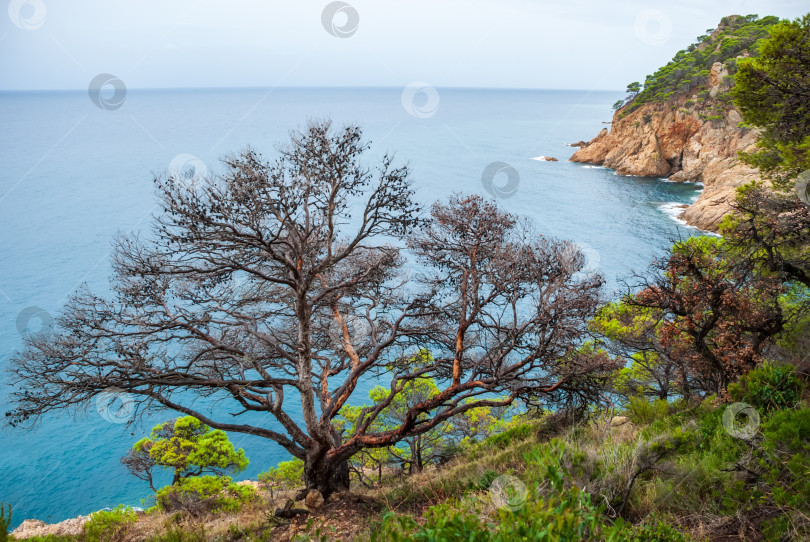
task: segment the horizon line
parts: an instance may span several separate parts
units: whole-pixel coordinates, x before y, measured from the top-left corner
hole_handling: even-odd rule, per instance
[[[195,90],[263,90],[286,89],[332,90],[374,89],[385,90],[406,88],[398,85],[358,85],[354,86],[346,85],[279,85],[277,86],[224,86],[192,87],[126,87],[127,91],[133,90],[142,91],[172,91]],[[432,86],[437,89],[452,90],[489,90],[512,91],[565,91],[588,92],[625,92],[624,90],[614,89],[592,89],[558,88],[520,87],[459,86]],[[0,89],[0,93],[74,92],[87,92],[87,88],[38,88],[34,89]]]

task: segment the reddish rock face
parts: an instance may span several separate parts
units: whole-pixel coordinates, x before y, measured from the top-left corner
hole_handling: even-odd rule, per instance
[[[705,230],[716,231],[723,216],[730,211],[736,188],[758,177],[758,171],[736,160],[738,153],[752,150],[757,136],[757,131],[739,127],[741,117],[735,109],[727,108],[722,118],[714,120],[702,120],[699,115],[704,105],[694,96],[682,96],[663,104],[645,104],[619,120],[620,109],[614,116],[610,133],[605,128],[592,140],[571,157],[571,161],[598,164],[614,169],[621,175],[664,177],[674,181],[691,181],[703,183],[704,189],[697,201],[686,209],[681,216],[689,224]],[[725,69],[712,69],[713,90],[722,87]],[[687,106],[688,99],[696,102]]]

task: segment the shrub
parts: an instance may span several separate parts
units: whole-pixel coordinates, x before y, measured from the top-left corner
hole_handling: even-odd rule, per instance
[[[647,523],[633,526],[628,528],[622,528],[623,524],[617,522],[617,527],[614,534],[615,538],[607,539],[623,542],[689,542],[691,539],[668,524],[664,522]]]
[[[303,479],[304,469],[304,462],[296,458],[291,460],[278,463],[279,464],[258,475],[258,481],[261,487],[270,491],[272,498],[274,490],[288,488],[292,488],[300,484]]]
[[[156,495],[157,506],[164,511],[186,511],[196,515],[208,512],[238,512],[243,504],[253,500],[257,497],[255,490],[249,486],[241,486],[231,482],[231,477],[203,476],[196,478],[187,478],[174,485],[167,486],[158,491]]]
[[[518,540],[578,541],[588,539],[588,535],[599,530],[601,513],[590,501],[590,496],[574,488],[559,499],[545,500],[541,499],[529,500],[520,510],[499,509],[488,518],[491,522],[480,519],[478,514],[455,502],[449,502],[429,508],[425,524],[420,526],[413,518],[396,516],[392,513],[386,514],[380,529],[371,535],[372,542],[380,541],[401,542],[407,541],[430,542],[461,540],[472,542],[506,542]]]
[[[133,508],[124,505],[120,505],[113,510],[99,511],[94,513],[84,526],[84,533],[88,542],[106,541],[113,540],[120,537],[127,529],[129,525],[137,521],[137,515]]]
[[[650,423],[667,415],[669,411],[669,405],[667,401],[663,399],[659,399],[650,401],[644,397],[637,397],[630,397],[626,406],[626,413],[633,423]]]
[[[193,416],[185,416],[159,424],[153,428],[150,437],[144,438],[135,443],[132,448],[121,460],[127,469],[135,476],[149,483],[150,487],[155,490],[153,475],[157,469],[168,469],[173,471],[172,485],[186,478],[206,474],[220,476],[230,473],[238,473],[247,468],[249,461],[242,449],[235,450],[224,431],[212,429]]]
[[[0,501],[0,542],[6,542],[9,538],[9,533],[8,535],[9,528],[12,522],[12,513],[11,506],[9,503],[7,510],[4,508],[4,504]]]
[[[797,374],[794,366],[772,362],[766,362],[742,377],[739,382],[729,385],[728,392],[734,400],[750,404],[764,413],[791,408],[799,403],[803,390],[803,385]]]

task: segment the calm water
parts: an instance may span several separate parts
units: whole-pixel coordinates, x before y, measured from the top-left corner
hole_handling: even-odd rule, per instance
[[[165,171],[178,154],[195,155],[213,172],[220,157],[250,145],[272,157],[275,144],[310,117],[331,117],[336,123],[358,122],[373,143],[372,156],[392,151],[411,164],[419,198],[427,204],[458,191],[486,194],[481,181],[482,170],[493,161],[507,162],[519,172],[520,183],[513,196],[499,200],[504,209],[533,218],[540,232],[577,241],[585,250],[591,267],[598,267],[608,278],[610,291],[633,269],[640,270],[676,236],[693,234],[667,215],[667,204],[686,203],[697,197],[697,187],[652,179],[616,176],[611,170],[566,162],[575,149],[563,144],[593,137],[610,117],[610,106],[621,92],[468,90],[439,89],[439,106],[432,118],[414,118],[402,106],[400,89],[249,89],[223,90],[130,91],[120,110],[97,109],[85,92],[37,93],[0,93],[0,163],[0,369],[22,342],[15,321],[22,310],[35,305],[54,315],[72,291],[83,281],[101,292],[107,287],[109,244],[116,231],[145,230],[154,207],[151,172]],[[171,415],[159,415],[134,428],[107,422],[92,406],[84,413],[48,417],[34,433],[0,430],[0,501],[13,504],[15,525],[27,518],[57,521],[121,503],[136,505],[150,493],[145,484],[125,472],[118,458],[155,423]],[[252,465],[240,478],[250,478],[288,456],[280,447],[262,439],[232,434],[232,441],[245,448]],[[0,412],[8,410],[6,374],[0,378]],[[554,155],[560,162],[542,162],[533,158]]]

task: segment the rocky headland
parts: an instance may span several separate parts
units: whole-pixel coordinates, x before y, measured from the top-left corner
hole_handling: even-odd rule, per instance
[[[759,176],[757,170],[738,160],[738,154],[753,151],[758,131],[743,126],[741,114],[734,108],[729,90],[733,85],[733,74],[728,73],[738,59],[748,56],[746,51],[729,61],[714,63],[698,85],[686,92],[671,92],[666,101],[655,100],[639,104],[631,100],[615,112],[610,130],[604,127],[594,139],[584,144],[577,142],[580,149],[569,159],[574,162],[597,164],[616,170],[618,174],[666,178],[671,181],[702,183],[704,189],[696,202],[685,208],[680,217],[690,225],[709,231],[716,231],[724,215],[730,212],[736,189]],[[725,24],[721,24],[697,49],[715,48],[720,51]]]

